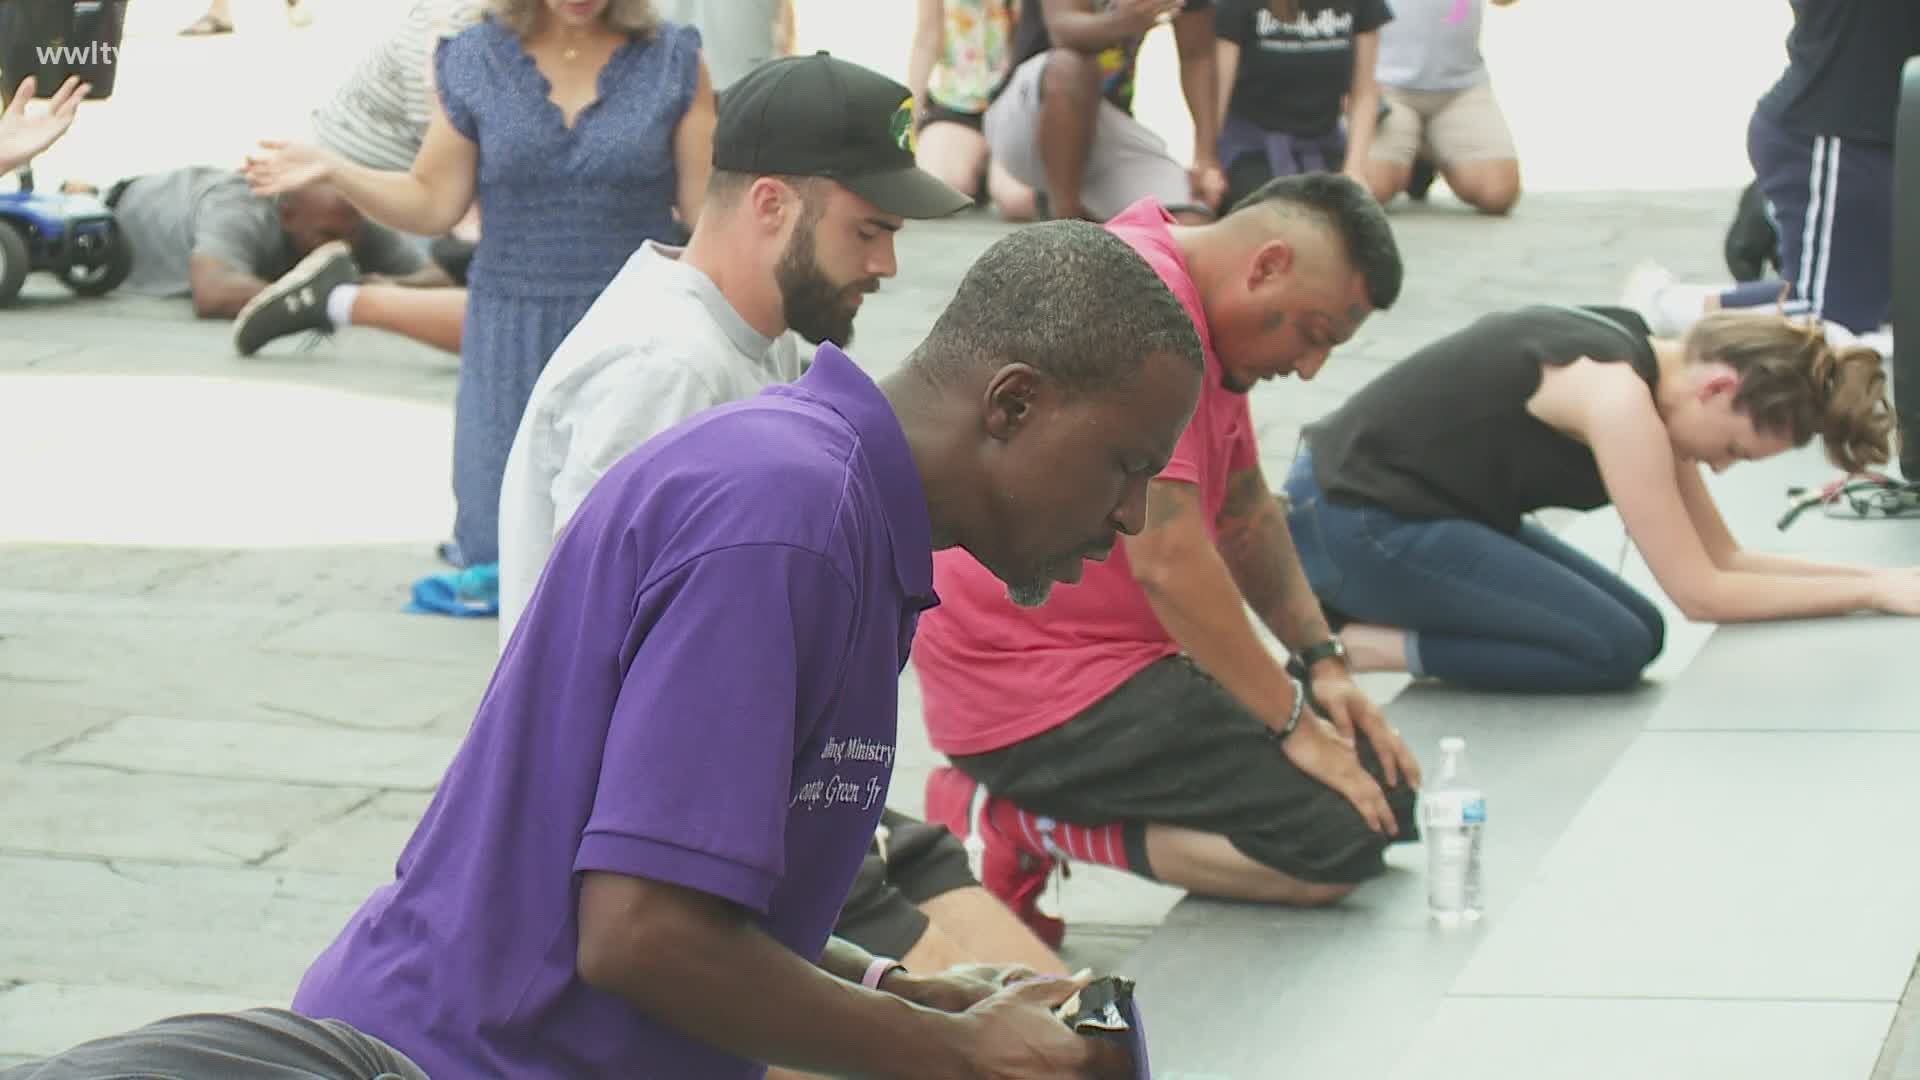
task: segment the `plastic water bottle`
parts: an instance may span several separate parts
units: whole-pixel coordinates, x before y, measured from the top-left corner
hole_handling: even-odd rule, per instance
[[[1428,849],[1428,905],[1433,918],[1445,926],[1478,920],[1483,912],[1481,849],[1486,817],[1485,797],[1466,775],[1464,738],[1445,737],[1440,742],[1442,757],[1437,782],[1430,783],[1422,794],[1424,839]]]

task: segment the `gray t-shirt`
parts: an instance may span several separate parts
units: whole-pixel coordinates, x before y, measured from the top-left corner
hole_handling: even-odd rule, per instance
[[[701,35],[703,57],[716,91],[724,91],[726,87],[775,56],[775,25],[783,0],[656,0],[654,7],[661,19],[695,27]]]
[[[1487,77],[1479,46],[1485,0],[1391,0],[1394,18],[1380,30],[1376,80],[1384,86],[1413,91],[1454,91],[1476,85]]]
[[[190,295],[190,263],[194,254],[208,255],[268,282],[290,271],[300,258],[280,226],[276,199],[253,194],[242,176],[232,169],[190,167],[137,177],[126,186],[115,206],[115,216],[133,251],[133,269],[123,287],[142,295],[174,297]],[[419,247],[394,231],[366,221],[352,250],[361,271],[399,277],[423,269],[427,260]]]

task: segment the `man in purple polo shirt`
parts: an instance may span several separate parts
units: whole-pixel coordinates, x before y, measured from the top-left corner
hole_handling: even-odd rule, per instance
[[[462,747],[397,865],[396,880],[373,894],[307,974],[293,1005],[303,1015],[341,1020],[407,1055],[434,1078],[747,1078],[772,1066],[871,1077],[1078,1077],[1110,1064],[1111,1045],[1074,1036],[1050,1011],[1082,984],[1075,980],[1022,981],[981,969],[909,973],[829,935],[885,805],[894,758],[897,684],[921,612],[932,605],[932,551],[961,547],[1031,606],[1144,525],[1146,483],[1164,466],[1198,399],[1203,359],[1191,319],[1152,269],[1117,236],[1082,221],[1034,225],[996,242],[965,275],[954,299],[901,370],[876,383],[833,345],[822,346],[802,379],[699,414],[642,444],[601,478],[559,537]],[[843,177],[852,191],[893,201],[923,180],[903,144],[896,169]],[[795,108],[795,140],[823,122],[817,104]]]

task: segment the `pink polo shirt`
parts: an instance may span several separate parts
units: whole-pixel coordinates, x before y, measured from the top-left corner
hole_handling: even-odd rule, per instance
[[[933,746],[943,754],[965,756],[1000,749],[1050,730],[1091,706],[1148,665],[1180,651],[1133,577],[1123,540],[1105,563],[1087,563],[1081,583],[1055,585],[1048,603],[1037,609],[1018,608],[1007,598],[1005,585],[957,547],[936,553],[934,586],[941,603],[922,615],[911,657],[924,694],[925,717]],[[1197,288],[1170,231],[1173,218],[1151,199],[1141,200],[1106,225],[1151,264],[1193,318],[1205,353],[1205,384],[1195,415],[1159,478],[1198,486],[1210,536],[1225,500],[1230,473],[1254,466],[1258,454],[1246,395],[1224,388]]]

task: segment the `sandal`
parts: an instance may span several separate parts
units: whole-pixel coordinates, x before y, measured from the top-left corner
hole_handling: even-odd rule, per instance
[[[234,25],[209,13],[201,16],[179,32],[179,36],[207,36],[233,33]]]

